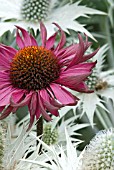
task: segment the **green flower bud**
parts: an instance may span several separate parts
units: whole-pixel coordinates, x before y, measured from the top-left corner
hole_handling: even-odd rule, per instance
[[[44,125],[43,134],[43,140],[47,145],[51,145],[57,143],[58,137],[58,133],[57,129],[54,129],[52,132],[51,128],[51,124],[46,124]]]

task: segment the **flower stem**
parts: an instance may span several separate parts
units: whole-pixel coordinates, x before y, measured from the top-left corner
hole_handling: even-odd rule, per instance
[[[41,136],[43,133],[43,117],[41,116],[38,121],[36,125],[36,134],[37,136]],[[39,153],[41,153],[42,148],[42,144],[41,146],[40,144]],[[37,142],[37,146],[38,144],[40,142]]]

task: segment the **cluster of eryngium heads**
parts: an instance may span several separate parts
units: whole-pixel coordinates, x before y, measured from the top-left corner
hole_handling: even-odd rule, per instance
[[[77,154],[76,148],[80,143],[80,141],[75,141],[75,143],[72,143],[67,131],[65,128],[65,138],[66,142],[62,145],[55,144],[50,146],[45,143],[34,134],[34,132],[26,132],[26,128],[22,128],[22,130],[18,137],[15,141],[11,142],[9,127],[8,131],[7,140],[5,138],[5,142],[3,142],[4,140],[3,134],[3,130],[5,130],[4,127],[2,131],[0,128],[0,155],[1,153],[0,162],[0,167],[4,170],[14,169],[17,170],[22,170],[26,168],[29,170],[30,169],[34,170],[37,169],[42,169],[42,168],[51,170],[55,169],[66,170],[76,170],[74,169],[83,170],[95,170],[102,169],[106,170],[108,169],[113,170],[114,162],[114,133],[113,129],[105,130],[99,132],[90,142],[82,152]],[[38,153],[40,148],[42,144],[42,153]],[[38,141],[38,145],[36,147],[36,140]]]

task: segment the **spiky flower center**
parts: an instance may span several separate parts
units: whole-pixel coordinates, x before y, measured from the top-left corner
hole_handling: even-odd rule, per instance
[[[86,147],[85,152],[83,155],[82,162],[83,162],[83,166],[82,170],[113,170],[114,166],[114,129],[110,129],[106,131],[106,130],[101,131],[91,140],[89,145]]]
[[[58,78],[59,74],[59,68],[58,61],[56,57],[52,51],[48,50],[43,47],[33,46],[28,46],[18,51],[17,53],[14,57],[11,64],[10,71],[10,77],[12,85],[19,88],[29,90],[39,90],[48,87],[50,84],[52,82]]]
[[[88,84],[89,89],[98,91],[99,90],[103,90],[107,88],[108,86],[108,82],[104,81],[101,79],[99,79],[98,74],[96,69],[94,67],[92,74],[89,76],[87,81],[86,82],[87,86]]]
[[[36,22],[45,20],[47,16],[49,11],[50,1],[51,0],[23,0],[22,9],[21,7],[21,12],[23,19],[28,20],[26,21],[31,21]]]
[[[89,89],[94,90],[96,89],[96,85],[98,81],[98,78],[96,69],[93,69],[93,71],[91,75],[89,76],[87,81],[86,82],[87,86],[88,84]]]

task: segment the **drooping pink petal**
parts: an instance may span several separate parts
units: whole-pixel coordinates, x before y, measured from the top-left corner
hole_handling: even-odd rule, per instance
[[[41,89],[39,93],[40,93],[40,95],[43,98],[43,100],[49,102],[52,105],[58,108],[60,108],[64,106],[55,99],[51,91],[49,91],[50,89],[48,90],[48,93],[47,92],[45,89],[42,89],[42,90]],[[50,95],[48,93],[50,93]],[[48,88],[47,88],[48,89]],[[51,96],[50,95],[51,95]]]
[[[9,87],[6,87],[0,90],[0,106],[2,106],[10,104],[10,99],[12,94],[14,90],[13,90],[12,86],[7,86]]]
[[[63,73],[63,75],[65,71],[65,73],[69,73],[69,70],[71,72],[75,72],[73,73],[78,72],[78,68],[79,69],[87,71],[91,71],[95,66],[97,62],[96,60],[95,62],[81,63],[80,63],[77,65],[72,66],[72,67],[67,70],[64,70]],[[61,73],[62,75],[62,72]]]
[[[7,81],[5,83],[2,79],[0,86],[0,90],[7,87],[11,85],[11,83]]]
[[[1,52],[4,56],[6,58],[10,61],[8,62],[12,61],[12,59],[16,53],[17,51],[17,50],[11,47],[3,45],[4,44],[0,44],[0,54]]]
[[[17,103],[23,99],[25,94],[25,91],[22,89],[15,89],[11,96],[11,100],[10,98],[11,103],[14,102],[12,103]]]
[[[66,36],[64,32],[61,28],[57,23],[54,23],[54,25],[56,25],[59,29],[61,33],[61,38],[59,43],[55,49],[54,52],[56,55],[60,49],[65,45],[66,41]]]
[[[35,116],[35,115],[32,116],[31,114],[30,119],[29,125],[26,131],[28,132],[31,128],[34,122]]]
[[[90,70],[82,69],[84,68],[80,69],[82,68],[75,69],[77,68],[73,69],[69,69],[65,72],[62,73],[56,81],[58,83],[67,87],[72,88],[73,88],[82,81],[86,79],[86,77],[90,75],[92,72]]]
[[[53,48],[55,41],[56,35],[57,37],[57,32],[55,33],[50,37],[49,38],[46,42],[46,49],[50,49],[49,50],[52,48]]]
[[[18,30],[17,29],[16,43],[17,43],[19,47],[23,48],[28,46],[32,46],[31,38],[28,32],[24,29],[18,26],[16,26]],[[19,30],[20,30],[23,36],[22,38],[19,36],[18,31]],[[23,47],[23,45],[24,45],[24,46]]]
[[[38,120],[41,114],[41,111],[39,105],[39,98],[37,97],[38,99],[38,101],[36,111],[36,115],[35,113],[36,117],[36,120]],[[39,95],[39,94],[38,92],[37,96]]]
[[[11,106],[16,107],[22,107],[28,105],[29,103],[33,92],[29,92],[31,93],[26,94],[25,98],[20,102],[19,103],[15,103],[12,98],[10,98],[10,102]]]
[[[24,42],[19,33],[17,29],[16,42],[17,43],[19,48],[22,49],[26,46],[25,45]]]
[[[70,46],[65,48],[63,53],[61,54],[62,53],[59,54],[58,52],[57,56],[58,60],[66,59],[64,60],[71,58],[72,54],[74,56],[76,52],[78,49],[79,44],[74,44]]]
[[[0,116],[0,120],[1,120],[5,118],[12,112],[13,108],[14,107],[8,106],[3,112]]]
[[[10,60],[5,56],[3,56],[5,55],[0,52],[0,65],[3,65],[9,68],[10,68]]]
[[[2,112],[5,107],[6,106],[1,106],[0,108],[0,112]]]
[[[92,53],[87,55],[84,55],[82,59],[81,58],[81,62],[84,62],[92,58],[99,50],[99,48],[97,49]]]
[[[74,96],[64,88],[57,84],[53,84],[55,83],[51,84],[51,87],[58,101],[65,105],[75,104],[74,105],[78,102],[76,101],[79,99]]]
[[[83,82],[79,83],[76,87],[75,85],[75,88],[72,88],[72,89],[82,93],[92,93],[94,91],[87,88],[89,87]]]
[[[31,45],[34,46],[38,46],[38,44],[34,37],[31,35],[30,34],[31,41]]]
[[[42,22],[40,22],[40,26],[41,34],[42,46],[45,47],[46,45],[47,36],[47,32],[46,28]]]
[[[1,48],[1,45],[2,45],[2,48],[4,47],[4,49],[8,51],[10,54],[15,55],[17,51],[15,48],[8,46],[3,44],[0,45]]]
[[[42,98],[43,104],[48,111],[52,114],[56,116],[58,116],[59,115],[58,110],[59,108],[54,106],[49,102],[45,100]]]
[[[88,48],[89,47],[92,45],[92,42],[88,42],[88,37],[85,33],[86,40],[84,42],[84,46],[85,52]]]
[[[56,107],[60,108],[64,106],[64,105],[59,102],[54,98],[51,98],[50,101],[51,104]]]
[[[45,100],[49,102],[50,100],[49,95],[45,89],[41,89],[43,90],[40,90],[39,95]]]
[[[72,67],[74,65],[78,64],[82,58],[83,56],[85,51],[84,47],[84,43],[82,38],[80,34],[78,34],[79,41],[79,45],[75,55],[73,59],[68,66],[67,69],[70,67]]]
[[[35,92],[34,92],[31,97],[31,99],[28,106],[30,113],[31,116],[35,116],[36,111],[38,103],[37,99],[38,101],[37,97],[37,93]]]
[[[51,121],[52,119],[51,118],[46,111],[43,105],[43,102],[41,97],[39,96],[41,95],[38,95],[39,103],[39,105],[41,113],[43,116],[47,121]]]
[[[3,81],[6,81],[4,80],[9,81],[9,72],[8,72],[4,70],[0,70],[0,79],[3,79]]]
[[[28,125],[27,131],[31,128],[34,122],[35,116],[37,112],[37,107],[38,103],[37,99],[38,100],[37,94],[38,93],[34,92],[31,97],[31,99],[29,103],[28,102],[28,106],[30,114],[30,120],[29,127]]]

